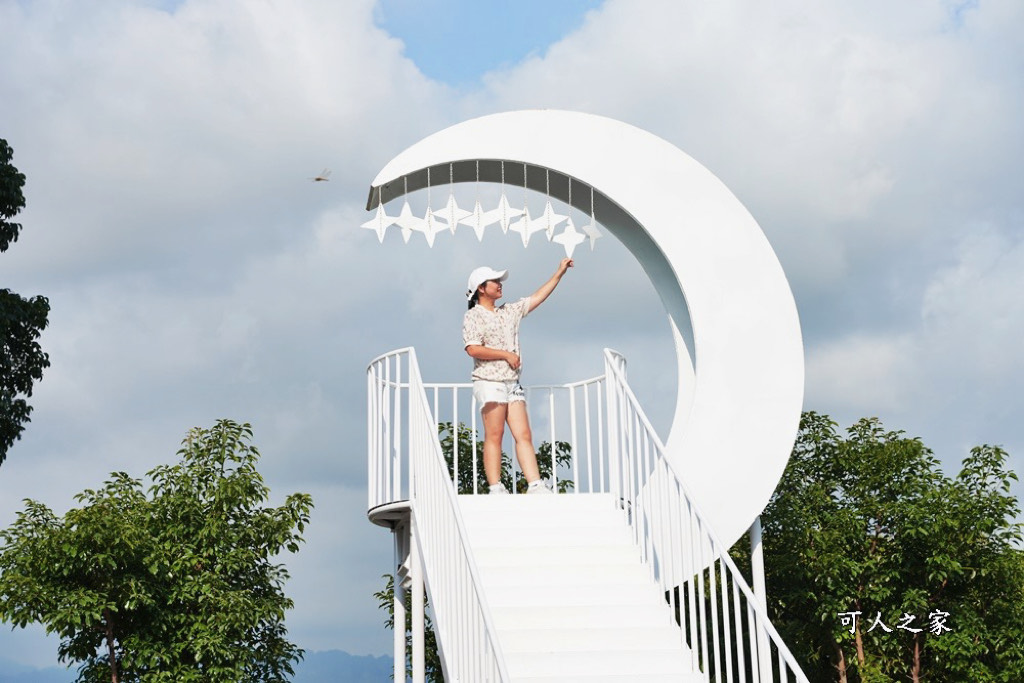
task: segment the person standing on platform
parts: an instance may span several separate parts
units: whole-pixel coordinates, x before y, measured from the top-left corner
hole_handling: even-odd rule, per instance
[[[506,423],[514,438],[517,461],[528,484],[527,494],[549,494],[553,492],[541,480],[534,448],[523,388],[520,383],[522,356],[519,340],[520,321],[547,299],[569,268],[573,267],[572,259],[564,257],[553,275],[530,296],[498,306],[497,302],[503,295],[503,283],[508,277],[508,270],[496,270],[485,266],[474,269],[469,277],[467,296],[469,309],[463,318],[463,338],[466,352],[475,360],[472,375],[474,397],[481,408],[484,430],[483,465],[491,494],[509,494],[501,482],[502,440]]]

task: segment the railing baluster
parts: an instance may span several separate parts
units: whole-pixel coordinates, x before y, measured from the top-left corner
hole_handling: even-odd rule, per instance
[[[404,458],[402,452],[402,385],[401,381],[402,377],[402,368],[400,360],[396,358],[395,375],[394,424],[394,432],[393,434],[398,476],[396,476],[396,482],[398,487],[398,491],[401,492],[401,463],[409,458],[407,454]]]
[[[459,493],[459,442],[458,399],[458,390],[453,388],[452,391],[452,414],[453,458],[453,482],[455,491]]]
[[[733,621],[735,625],[735,639],[737,678],[740,683],[747,683],[745,658],[744,653],[745,642],[743,638],[742,615],[740,604],[740,595],[737,584],[738,577],[732,576],[732,591]]]
[[[477,436],[477,418],[478,412],[475,396],[471,396],[471,431],[472,453],[473,463],[472,461],[473,479],[473,493],[478,494],[479,471],[478,473],[480,458],[477,446],[478,439]]]
[[[750,635],[748,637],[751,665],[752,679],[753,683],[761,683],[762,673],[762,652],[763,644],[759,636],[760,629],[756,618],[756,614],[754,610],[749,597],[746,600],[749,630]],[[766,681],[763,683],[770,683],[770,681]]]
[[[724,562],[719,562],[720,580],[720,601],[722,614],[723,638],[723,652],[725,660],[725,680],[731,683],[733,680],[733,651],[731,645],[733,641],[731,627],[731,621],[729,611],[729,601],[727,568]]]
[[[551,483],[554,491],[558,491],[557,484],[557,469],[556,446],[557,442],[556,437],[555,412],[554,388],[549,386],[548,394],[550,433]]]
[[[610,446],[608,460],[605,459],[605,438],[598,438],[598,458],[600,465],[599,474],[599,487],[601,492],[607,492],[611,491],[611,476],[609,472],[608,476],[607,487],[606,489],[606,476],[605,469],[611,467],[610,461],[612,460]],[[597,405],[598,429],[597,434],[600,436],[604,434],[606,429],[610,429],[609,422],[608,407],[602,400],[602,392],[607,392],[607,385],[602,383],[596,385],[597,393]],[[613,437],[610,432],[608,440],[610,445]],[[602,418],[602,407],[605,411]]]
[[[711,616],[711,629],[712,660],[716,682],[721,679],[723,669],[722,662],[722,649],[719,628],[718,602],[715,598],[718,594],[715,572],[715,549],[712,545],[710,555],[711,562],[707,569],[708,575],[708,597]]]
[[[593,480],[594,478],[592,452],[591,416],[590,399],[590,383],[584,385],[583,389],[584,409],[584,426],[586,450],[587,492],[594,493]],[[578,489],[582,488],[582,482],[577,481],[577,485]]]
[[[579,493],[580,485],[580,480],[578,462],[578,437],[576,407],[576,388],[568,388],[569,400],[570,428],[570,445],[571,465],[573,488],[573,493]]]
[[[694,532],[695,521],[691,501],[686,501],[685,506],[686,516],[685,520],[689,550],[686,554],[687,558],[686,571],[684,575],[689,585],[687,592],[688,600],[689,628],[689,646],[694,654],[693,658],[698,668],[702,660],[700,655],[698,630],[699,626],[699,617],[696,605],[696,586],[700,569],[695,562],[697,549],[695,542],[696,536]]]
[[[703,670],[705,680],[710,680],[710,661],[708,637],[708,623],[707,606],[705,600],[705,574],[706,560],[704,552],[705,545],[701,520],[695,517],[698,547],[697,564],[698,571],[697,592],[698,619],[699,621],[698,632]]]
[[[432,391],[433,400],[432,403],[432,413],[434,420],[435,429],[439,429],[440,422],[439,413],[439,391],[440,387],[435,385]]]

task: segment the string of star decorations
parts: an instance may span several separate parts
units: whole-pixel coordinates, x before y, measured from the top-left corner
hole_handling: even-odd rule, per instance
[[[507,200],[503,161],[501,165],[501,192],[497,207],[484,211],[479,196],[479,160],[477,164],[476,199],[473,210],[465,210],[458,206],[453,190],[449,191],[447,202],[440,209],[432,209],[430,169],[427,169],[427,209],[422,217],[414,215],[407,198],[403,203],[400,213],[394,216],[387,214],[381,201],[378,187],[378,205],[374,217],[360,226],[365,229],[374,230],[382,244],[387,228],[394,225],[399,228],[404,241],[408,244],[413,232],[423,233],[429,247],[433,246],[436,235],[448,229],[453,236],[461,224],[472,229],[481,242],[486,227],[497,225],[505,235],[510,232],[518,233],[525,248],[535,233],[543,232],[549,241],[562,245],[567,257],[571,258],[576,246],[589,239],[592,251],[601,234],[597,228],[594,211],[594,190],[590,187],[590,203],[589,222],[578,231],[570,216],[555,213],[550,196],[550,173],[546,171],[546,190],[547,198],[543,212],[535,218],[531,217],[527,204],[528,192],[524,182],[523,209],[514,208]],[[453,167],[449,164],[449,186],[454,188]],[[570,178],[568,202],[572,206],[572,182]],[[404,179],[406,197],[408,192],[408,180]],[[564,223],[562,231],[556,234],[556,229]],[[524,163],[524,179],[527,167]]]

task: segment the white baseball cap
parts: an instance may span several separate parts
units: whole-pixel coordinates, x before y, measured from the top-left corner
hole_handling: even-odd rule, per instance
[[[508,276],[508,270],[496,270],[486,266],[482,266],[473,270],[469,276],[468,283],[467,300],[472,298],[478,287],[482,284],[490,280],[505,281]]]

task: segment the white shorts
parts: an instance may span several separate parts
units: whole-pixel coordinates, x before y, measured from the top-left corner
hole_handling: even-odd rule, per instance
[[[497,403],[506,404],[518,401],[525,401],[525,395],[522,387],[518,381],[499,381],[473,380],[473,396],[481,408],[488,403]]]

